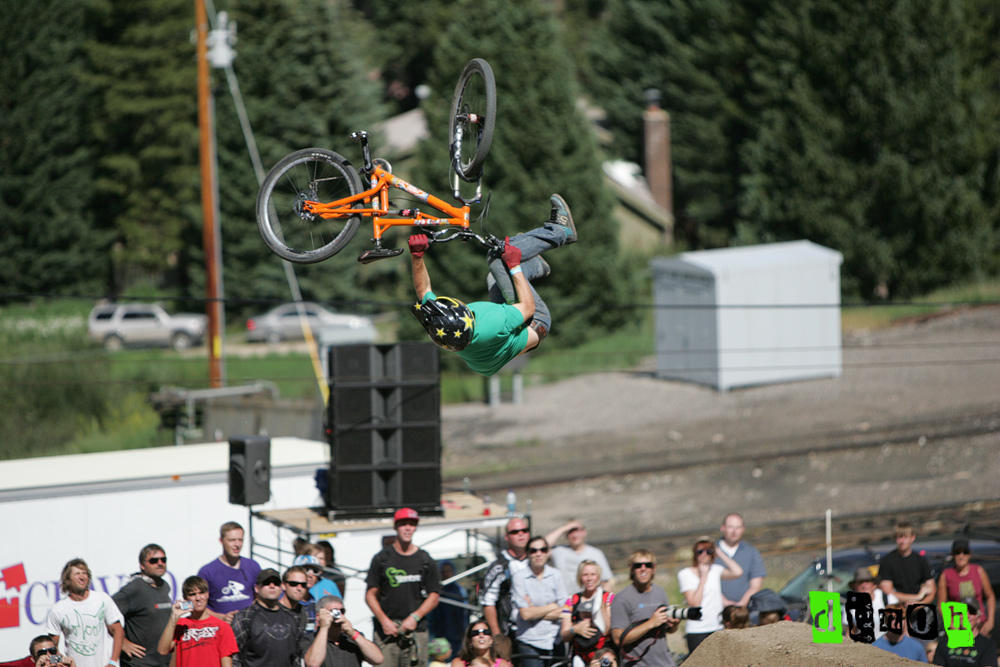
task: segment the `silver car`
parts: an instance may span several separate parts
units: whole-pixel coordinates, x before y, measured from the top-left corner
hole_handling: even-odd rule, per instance
[[[358,315],[335,313],[315,303],[301,302],[301,306],[314,336],[325,344],[354,344],[373,343],[375,339],[375,328],[371,318]],[[265,314],[247,319],[247,342],[276,342],[292,340],[303,340],[304,336],[296,303],[287,303],[276,307]]]
[[[186,349],[203,341],[205,337],[207,318],[204,314],[184,314],[170,315],[158,304],[100,304],[93,309],[88,318],[88,335],[90,339],[103,344],[107,350],[117,350],[127,345],[142,346],[169,346],[177,350]]]

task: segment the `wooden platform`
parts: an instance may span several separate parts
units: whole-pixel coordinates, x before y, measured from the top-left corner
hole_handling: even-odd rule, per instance
[[[388,509],[385,518],[369,518],[339,519],[334,515],[331,520],[324,508],[295,508],[291,509],[253,511],[253,517],[306,536],[320,534],[327,537],[350,532],[393,529],[392,512]],[[507,521],[506,508],[493,502],[485,503],[483,499],[464,492],[449,492],[442,495],[441,500],[443,515],[421,517],[421,526],[444,526],[456,528],[477,527],[485,528],[503,525]]]

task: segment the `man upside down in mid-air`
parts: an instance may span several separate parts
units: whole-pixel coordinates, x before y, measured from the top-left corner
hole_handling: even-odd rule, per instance
[[[413,312],[433,341],[441,347],[456,352],[473,371],[488,376],[493,375],[513,358],[538,346],[551,328],[551,313],[530,282],[549,275],[550,267],[541,256],[545,251],[573,243],[577,240],[577,233],[569,207],[560,195],[552,194],[550,218],[542,226],[506,239],[502,258],[510,273],[517,300],[512,306],[505,303],[498,285],[490,284],[490,301],[479,301],[466,304],[458,299],[434,294],[423,256],[431,242],[426,234],[415,234],[409,238],[413,282],[418,300]]]

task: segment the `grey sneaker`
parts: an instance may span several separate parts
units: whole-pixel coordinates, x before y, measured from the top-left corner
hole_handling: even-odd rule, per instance
[[[559,194],[553,193],[550,197],[551,206],[550,217],[548,222],[562,226],[567,230],[566,245],[576,242],[578,235],[568,204]]]

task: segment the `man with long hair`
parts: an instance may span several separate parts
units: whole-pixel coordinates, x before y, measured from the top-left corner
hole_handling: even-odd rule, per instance
[[[66,653],[76,661],[77,667],[118,667],[124,636],[123,626],[124,618],[110,596],[103,592],[90,589],[93,574],[83,558],[75,558],[66,563],[60,577],[61,589],[67,596],[52,606],[46,619],[45,629],[57,646],[60,634],[65,637]]]

